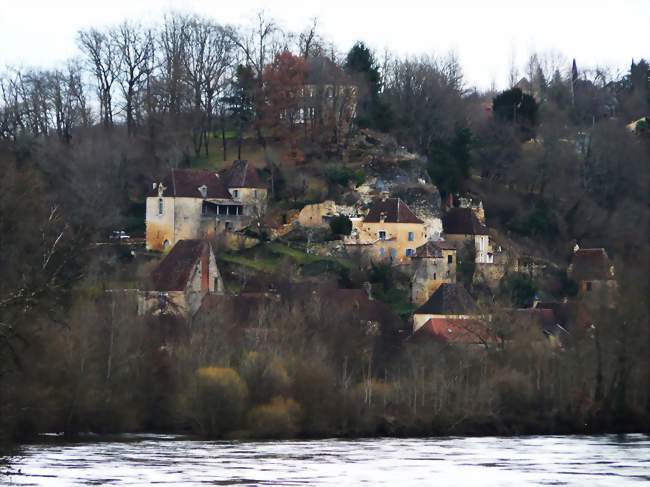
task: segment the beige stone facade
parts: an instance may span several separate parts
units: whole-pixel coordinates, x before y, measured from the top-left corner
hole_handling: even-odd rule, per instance
[[[329,226],[328,218],[335,216],[337,209],[334,201],[329,200],[321,203],[311,204],[304,206],[298,215],[297,219],[300,225],[307,228],[325,228]]]
[[[248,225],[266,211],[267,191],[256,177],[255,169],[245,161],[235,161],[231,169],[223,175],[203,170],[186,170],[172,169],[164,182],[155,182],[146,200],[146,249],[151,250],[162,251],[170,249],[180,240],[209,238],[227,231],[236,231]]]
[[[392,264],[400,264],[409,263],[417,248],[427,242],[427,237],[424,222],[415,216],[405,203],[398,198],[389,198],[374,201],[367,215],[362,219],[352,219],[353,228],[350,237],[346,238],[344,243],[351,251],[355,248],[360,249],[371,262],[388,262]]]
[[[455,247],[446,243],[429,242],[417,250],[416,254],[411,261],[411,301],[414,305],[419,306],[426,302],[433,293],[444,283],[456,283],[457,253]]]

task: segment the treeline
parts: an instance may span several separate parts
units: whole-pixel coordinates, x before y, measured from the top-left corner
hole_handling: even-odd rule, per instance
[[[60,431],[71,437],[83,432],[163,431],[220,437],[261,438],[379,435],[590,433],[647,430],[650,411],[650,379],[647,347],[646,285],[639,287],[641,270],[629,270],[621,281],[621,295],[617,309],[599,308],[597,325],[589,329],[572,328],[570,335],[562,336],[562,347],[553,346],[535,324],[513,323],[510,317],[493,308],[484,345],[450,345],[432,341],[403,341],[398,329],[387,326],[377,330],[360,321],[353,308],[342,307],[324,295],[294,297],[245,310],[224,304],[216,313],[199,315],[190,321],[172,317],[143,317],[136,314],[132,296],[127,293],[106,293],[86,283],[84,294],[78,292],[63,325],[54,325],[46,315],[34,318],[21,329],[30,339],[29,347],[21,347],[21,366],[2,375],[3,395],[1,425],[5,433],[22,440],[42,431]]]

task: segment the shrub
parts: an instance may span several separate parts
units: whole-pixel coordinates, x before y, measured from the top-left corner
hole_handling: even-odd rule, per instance
[[[210,435],[222,435],[239,427],[243,413],[246,407],[248,392],[246,384],[235,370],[231,368],[213,367],[201,367],[196,372],[196,386],[193,394],[185,399],[190,402],[186,406],[200,433]]]
[[[536,288],[531,278],[525,274],[521,273],[508,273],[499,281],[499,293],[505,298],[515,307],[520,308],[526,308],[532,305],[536,292]]]
[[[248,423],[249,427],[255,436],[269,438],[282,438],[293,437],[298,433],[300,416],[302,411],[300,405],[292,399],[276,396],[268,403],[257,406],[251,411],[248,417]]]
[[[342,215],[337,215],[330,220],[330,227],[332,234],[337,235],[350,235],[352,228],[352,223],[349,217]]]

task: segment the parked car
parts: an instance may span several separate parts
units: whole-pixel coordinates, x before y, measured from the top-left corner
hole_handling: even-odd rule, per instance
[[[115,240],[124,241],[130,239],[130,237],[125,231],[121,230],[116,230],[112,231],[109,237],[111,240]]]

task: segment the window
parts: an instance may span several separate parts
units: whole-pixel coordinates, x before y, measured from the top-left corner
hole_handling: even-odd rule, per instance
[[[257,191],[255,188],[253,191],[253,196],[256,200],[257,198]]]
[[[239,190],[235,189],[233,191],[233,196],[234,198],[238,198],[239,194]]]
[[[391,248],[390,251],[390,257],[391,259],[395,259],[397,256],[397,250],[395,248]]]
[[[385,240],[386,238],[386,232],[384,231],[380,231],[378,232],[379,234],[379,239],[381,240]]]
[[[588,281],[586,283],[586,291],[591,292],[592,290],[592,282]]]
[[[447,259],[447,263],[450,264],[454,263],[453,262],[453,257],[452,255],[448,255]]]
[[[408,232],[408,241],[414,241],[414,232]]]
[[[207,206],[206,202],[204,202],[202,203],[201,214],[202,216],[206,216],[207,214]]]
[[[385,249],[382,247],[378,250],[380,251],[380,254],[383,258],[385,254]]]
[[[414,250],[410,248],[407,248],[406,251],[406,256],[410,256],[409,257],[414,255]]]
[[[232,223],[230,221],[226,221],[225,224],[225,229],[228,230],[232,230]]]
[[[437,280],[437,273],[434,272],[433,276],[433,280]]]
[[[159,198],[158,203],[158,214],[159,216],[163,215],[164,211],[164,202],[163,198]]]
[[[446,272],[446,277],[449,278],[450,276],[450,272],[448,269]]]

